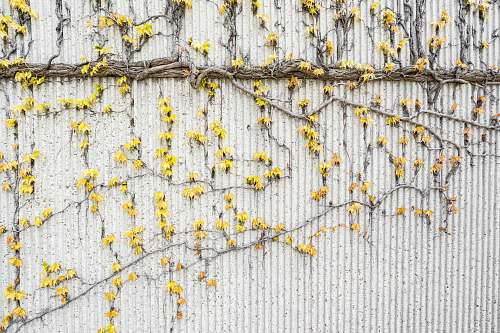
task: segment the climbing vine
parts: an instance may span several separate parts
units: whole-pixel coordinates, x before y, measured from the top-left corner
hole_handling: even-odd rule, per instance
[[[0,13],[2,120],[0,150],[1,219],[0,236],[5,242],[6,252],[2,276],[6,310],[0,323],[0,331],[19,332],[97,291],[106,302],[106,312],[95,314],[106,319],[98,332],[118,332],[122,291],[140,280],[162,281],[164,297],[173,303],[173,313],[165,313],[171,333],[177,322],[189,315],[189,301],[180,274],[187,274],[204,288],[215,289],[221,282],[212,264],[219,258],[243,251],[264,251],[275,243],[285,248],[284,254],[312,257],[322,254],[317,240],[327,233],[347,233],[373,247],[372,233],[377,224],[391,219],[424,224],[426,232],[440,238],[454,234],[453,216],[460,213],[460,198],[455,193],[457,173],[500,155],[491,152],[500,129],[497,86],[500,82],[499,65],[486,63],[484,54],[497,43],[498,29],[489,33],[485,27],[491,10],[499,2],[483,0],[459,0],[456,14],[441,9],[433,22],[424,22],[426,0],[404,3],[403,8],[390,7],[381,1],[301,0],[288,9],[286,3],[236,0],[164,0],[153,15],[145,4],[145,18],[137,14],[132,1],[118,2],[99,0],[87,0],[88,15],[76,22],[70,5],[64,0],[55,1],[55,49],[46,61],[32,61],[33,29],[41,18],[28,0],[11,0]],[[79,269],[79,262],[67,263],[46,259],[30,264],[30,277],[24,263],[37,246],[25,243],[33,232],[41,234],[69,217],[75,225],[98,225],[99,254],[110,263],[97,278]],[[225,35],[216,41],[186,34],[186,19],[202,6],[216,10],[215,24],[220,25]],[[64,139],[72,159],[70,182],[56,185],[64,199],[51,201],[45,184],[47,172],[61,182],[68,180],[47,168],[63,171],[50,146]],[[270,10],[291,10],[300,17],[307,53],[295,55],[287,49],[285,20],[269,15]],[[281,206],[287,196],[300,196],[310,215],[284,222],[257,207],[268,199]],[[93,46],[79,58],[61,62],[69,32],[78,27]],[[361,29],[372,52],[383,59],[377,63],[360,63],[350,58],[356,48],[355,29]],[[384,84],[396,86],[407,81],[419,95],[401,92],[390,101],[372,87]],[[259,59],[246,47],[240,22],[247,22],[264,57]],[[37,125],[55,123],[59,134],[37,142]],[[166,44],[173,48],[162,57],[145,59],[145,49]],[[47,308],[28,306],[30,299],[43,292],[52,300]],[[305,193],[289,193],[305,175],[313,188],[299,188]],[[415,202],[391,204],[399,193],[409,194]],[[443,53],[457,46],[453,63],[443,63]],[[242,146],[246,135],[257,139],[253,152]],[[251,102],[254,110],[230,109],[242,100]],[[467,100],[445,100],[444,90],[453,92],[445,96],[465,95]],[[378,179],[374,168],[385,168],[387,179]],[[25,280],[35,280],[39,288],[27,291]],[[426,42],[422,26],[427,25],[431,35]],[[448,40],[453,25],[458,40]],[[55,85],[77,87],[72,90],[54,89]],[[191,105],[186,101],[192,97],[200,105]],[[383,161],[384,165],[373,167],[374,160]]]

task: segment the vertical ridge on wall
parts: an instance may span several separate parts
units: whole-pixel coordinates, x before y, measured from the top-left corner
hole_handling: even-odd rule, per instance
[[[130,94],[120,94],[117,78],[48,78],[43,85],[24,88],[13,78],[0,79],[0,149],[8,162],[14,159],[16,148],[21,157],[39,148],[41,157],[32,165],[36,183],[34,195],[17,208],[11,192],[0,190],[0,225],[9,226],[1,241],[11,234],[18,215],[32,222],[49,206],[55,213],[48,223],[23,229],[19,288],[28,292],[22,303],[29,322],[17,321],[7,332],[97,332],[111,321],[105,314],[112,304],[121,312],[112,321],[121,332],[500,332],[500,130],[489,125],[498,119],[500,84],[440,82],[439,96],[432,102],[433,78],[425,82],[370,80],[353,89],[345,81],[302,80],[301,86],[290,90],[287,79],[260,80],[270,101],[299,116],[310,112],[327,100],[324,84],[335,85],[333,96],[350,102],[334,101],[321,110],[316,125],[322,150],[316,155],[310,152],[299,127],[314,122],[290,116],[274,107],[257,107],[255,97],[240,90],[232,80],[205,78],[219,85],[211,99],[205,87],[194,89],[187,75],[184,79],[163,78],[130,80]],[[180,60],[195,66],[230,67],[233,55],[243,57],[247,66],[259,66],[275,51],[281,61],[288,53],[318,65],[318,51],[307,29],[313,24],[334,42],[335,52],[322,64],[329,67],[344,59],[382,69],[386,60],[378,44],[392,38],[396,43],[403,35],[382,27],[382,9],[394,9],[408,29],[415,14],[416,1],[382,0],[376,15],[369,10],[375,1],[355,1],[362,15],[347,34],[348,45],[341,56],[337,47],[345,35],[337,24],[335,6],[343,1],[317,0],[323,11],[317,18],[307,14],[299,1],[263,1],[258,12],[270,18],[263,28],[247,0],[241,2],[241,10],[234,19],[237,30],[235,55],[222,45],[230,37],[225,16],[220,13],[222,1],[197,1],[172,19],[173,1],[95,1],[60,0],[54,1],[29,1],[40,17],[31,20],[29,35],[3,41],[2,50],[10,59],[27,54],[27,63],[43,64],[53,57],[53,63],[80,64],[80,57],[97,60],[95,45],[111,47],[110,59],[141,62],[164,57]],[[426,54],[430,38],[437,32],[432,25],[445,9],[452,17],[444,29],[446,41],[433,66],[457,74],[461,48],[459,25],[464,23],[470,48],[465,52],[468,68],[498,74],[500,1],[490,1],[487,20],[479,18],[478,9],[465,11],[461,19],[462,0],[423,1],[421,39]],[[115,12],[132,17],[134,24],[150,19],[155,34],[139,51],[128,50],[117,27],[98,29],[99,16]],[[161,158],[155,157],[157,147],[166,146],[158,135],[167,130],[157,103],[161,97],[170,98],[176,120],[172,127],[173,138],[169,152],[177,158],[171,180],[161,173]],[[74,267],[79,277],[68,282],[70,302],[63,306],[54,288],[42,288],[43,263],[60,263],[63,271]],[[98,168],[97,189],[104,197],[97,214],[92,213],[86,191],[75,186],[85,169]],[[168,242],[159,227],[154,193],[163,192],[176,233]],[[6,244],[0,247],[0,288],[5,289],[18,277],[9,260],[13,253]],[[61,108],[60,98],[88,98],[98,83],[105,89],[92,108]],[[330,189],[325,198],[314,202],[311,195],[323,185],[318,164],[331,160],[336,152],[343,162],[332,167],[324,181]],[[248,212],[247,229],[251,229],[253,218],[262,218],[270,228],[237,234],[235,212]],[[270,183],[263,175],[271,166],[255,161],[254,153],[266,151],[285,176]],[[53,112],[13,113],[26,96],[32,96],[36,103],[49,102]],[[144,255],[135,256],[125,232],[144,225]],[[120,275],[125,281],[130,272],[137,272],[139,280],[125,283],[114,304],[102,296],[113,289],[112,279]],[[227,174],[221,169],[217,149],[227,146],[232,149],[234,168]],[[81,134],[71,128],[72,120],[89,124],[89,151],[80,150]],[[405,117],[401,99],[411,98],[410,117],[391,127],[382,111]],[[120,149],[147,165],[140,171],[118,162],[115,155]],[[435,132],[429,145],[418,144],[413,132],[417,123]],[[196,249],[193,222],[203,218],[208,234]],[[363,127],[353,109],[357,105],[375,106],[368,113],[372,123]],[[186,305],[177,306],[178,297],[166,287],[171,280],[182,284]],[[255,191],[245,178],[255,174],[271,184],[262,191]],[[187,42],[190,37],[197,42],[210,41],[208,56],[193,51]],[[460,154],[460,165],[454,175],[443,185],[453,155]],[[18,147],[5,122],[11,116],[18,118]],[[203,186],[205,193],[192,201],[183,192],[196,184]],[[218,141],[210,125],[219,120],[227,131],[227,137]],[[192,129],[206,135],[209,142],[200,145],[186,136]],[[395,157],[404,157],[405,176],[395,179]],[[231,223],[227,232],[216,231],[215,224],[220,215]],[[0,316],[9,312],[17,303],[0,298]],[[0,15],[18,15],[7,1],[0,1]],[[413,66],[408,46],[401,51],[401,66]],[[135,137],[141,140],[139,151],[128,152],[124,145]],[[122,206],[130,199],[138,210],[138,217],[131,217]],[[128,191],[106,185],[113,176],[126,183]],[[266,36],[273,31],[279,35],[277,48],[266,45]],[[442,172],[429,172],[442,153],[446,156]],[[286,225],[286,232],[275,240],[269,239],[280,222]],[[298,244],[313,244],[317,255],[302,254]],[[480,96],[487,96],[483,114],[473,114]],[[273,120],[268,129],[258,124],[257,118],[268,114]],[[234,211],[224,208],[226,193],[234,194]],[[369,194],[387,198],[376,207],[369,205]],[[117,238],[111,247],[102,245],[102,237],[112,234]],[[347,211],[352,202],[365,204],[357,214]],[[453,209],[447,200],[455,197],[458,214],[447,214]],[[198,172],[202,181],[189,182],[189,172]],[[228,250],[227,239],[234,239],[241,248]],[[252,92],[253,79],[237,81]],[[420,172],[412,165],[416,158],[424,160]],[[302,110],[298,102],[308,98],[311,104]],[[112,265],[119,261],[124,269],[113,273]],[[171,259],[166,268],[159,264],[162,257]],[[420,209],[430,211],[428,219],[417,213]],[[110,114],[102,113],[105,104],[113,106]],[[207,279],[216,279],[217,287],[207,286]],[[381,108],[376,109],[375,97],[381,96]],[[424,107],[419,111],[414,108],[417,98]],[[182,27],[176,36],[173,19]],[[379,136],[387,138],[387,144],[378,144]],[[359,188],[367,181],[370,185],[365,192]],[[390,192],[400,184],[413,185]],[[490,41],[489,48],[481,48],[482,41]],[[6,178],[0,172],[0,186]],[[294,236],[289,246],[287,236]]]

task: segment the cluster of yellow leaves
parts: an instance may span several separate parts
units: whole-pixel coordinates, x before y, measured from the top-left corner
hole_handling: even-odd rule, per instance
[[[219,121],[215,121],[211,123],[210,128],[211,129],[213,134],[220,139],[224,139],[226,137],[227,133],[226,129],[225,129]]]
[[[249,214],[247,212],[243,211],[240,211],[236,213],[234,217],[238,224],[243,224],[243,225],[247,222],[249,218]]]
[[[34,190],[34,185],[37,177],[33,175],[32,172],[31,166],[35,160],[39,158],[40,154],[39,150],[35,150],[30,154],[28,154],[23,157],[23,163],[29,165],[23,168],[18,172],[21,177],[21,182],[20,186],[19,191],[22,195],[31,195]]]
[[[7,128],[12,129],[17,127],[18,125],[17,119],[13,118],[8,118],[5,120],[5,124]]]
[[[89,208],[91,213],[97,213],[99,209],[99,205],[104,199],[104,197],[100,194],[94,191],[90,193],[88,198],[92,203]]]
[[[306,146],[312,154],[318,155],[321,150],[321,146],[319,140],[319,133],[313,128],[312,124],[308,124],[302,126],[298,129],[299,133],[303,135],[304,138],[308,140]]]
[[[238,57],[232,60],[232,66],[234,69],[238,69],[244,66],[245,64],[245,63],[242,57]]]
[[[208,142],[208,137],[204,134],[199,131],[195,130],[188,130],[186,133],[186,137],[191,140],[201,145],[203,145]]]
[[[265,14],[261,13],[258,12],[258,11],[262,6],[262,1],[260,0],[251,0],[251,6],[252,12],[254,15],[259,21],[260,26],[263,28],[265,28],[265,24],[269,21],[269,16]]]
[[[86,64],[82,66],[81,71],[82,74],[85,75],[93,76],[105,69],[108,68],[109,65],[107,57],[103,57],[103,59],[95,63],[94,67],[89,63]]]
[[[262,218],[258,217],[252,220],[252,225],[253,229],[263,230],[264,231],[268,229],[269,227],[269,226]]]
[[[401,120],[401,117],[399,116],[391,116],[386,119],[386,124],[393,127],[398,126]]]
[[[392,156],[391,159],[392,164],[395,166],[395,177],[398,179],[404,177],[405,173],[405,164],[407,163],[407,159],[406,158],[402,156],[396,157]]]
[[[479,115],[484,113],[485,111],[483,106],[487,99],[487,97],[483,95],[479,95],[481,96],[478,96],[474,107],[472,111],[473,119],[477,119],[477,118]]]
[[[310,15],[314,16],[318,15],[321,8],[320,4],[315,1],[317,0],[301,0],[301,4],[303,9],[309,13]]]
[[[305,244],[302,243],[297,245],[297,249],[299,252],[307,254],[311,256],[315,256],[317,254],[317,250],[311,243]]]
[[[478,11],[479,12],[479,16],[482,20],[486,19],[488,15],[488,11],[490,7],[490,0],[464,0],[466,7],[474,11]]]
[[[301,61],[298,65],[298,67],[301,71],[310,73],[315,76],[318,77],[322,75],[324,75],[324,69],[319,67],[314,67],[310,62],[306,61]]]
[[[266,152],[255,152],[253,155],[253,160],[258,162],[262,162],[269,165],[272,164],[272,160]]]
[[[375,77],[375,70],[371,65],[367,64],[359,64],[355,66],[360,75],[360,79],[359,77],[360,82],[365,83],[374,79]]]
[[[175,232],[175,227],[173,224],[169,223],[167,219],[170,214],[168,210],[168,205],[165,199],[165,194],[161,192],[155,192],[154,197],[156,212],[155,210],[155,215],[158,219],[158,223],[160,228],[163,232],[164,236],[167,240],[171,240],[172,237]]]
[[[234,208],[233,202],[234,200],[234,194],[230,193],[225,193],[223,198],[226,203],[225,207],[224,208],[225,210],[229,210],[233,208]]]
[[[124,144],[123,146],[125,150],[129,151],[133,151],[138,149],[139,148],[141,144],[141,140],[137,137],[133,137],[129,142]]]
[[[117,81],[117,86],[118,84],[120,94],[124,95],[128,93],[130,90],[129,79],[125,76],[121,76]]]
[[[24,88],[41,85],[45,82],[45,77],[41,76],[41,77],[36,76],[33,72],[29,71],[20,71],[15,74],[15,80],[16,82],[20,82],[23,88]]]
[[[16,57],[16,58],[12,60],[6,59],[0,59],[0,67],[7,68],[14,66],[18,66],[26,63],[26,61],[24,58],[20,57]],[[4,17],[2,16],[0,16],[0,38],[2,38],[2,21]]]
[[[233,163],[232,149],[229,147],[221,147],[223,148],[219,148],[216,152],[216,156],[222,161],[218,164],[220,168],[221,169],[226,173],[228,172],[233,168],[234,162]]]
[[[64,98],[58,99],[58,103],[63,107],[67,109],[71,109],[82,110],[90,109],[99,101],[103,94],[104,88],[101,84],[95,84],[93,93],[89,97],[85,98]]]
[[[435,30],[435,34],[431,36],[431,37],[428,42],[428,47],[431,52],[434,52],[442,48],[446,40],[446,38],[442,36],[439,35],[441,29],[442,30],[450,20],[450,16],[448,14],[446,10],[442,10],[440,14],[440,16],[439,20],[432,23],[432,27],[433,26]]]
[[[180,284],[173,280],[171,280],[167,283],[166,287],[168,291],[172,294],[179,295],[183,292],[183,288]]]
[[[141,144],[141,140],[137,137],[132,139],[127,144],[126,142],[123,146],[124,150],[130,153],[131,153],[138,150]],[[129,158],[125,152],[123,150],[119,149],[113,155],[116,162],[120,164],[125,164],[128,162]],[[133,166],[135,170],[139,170],[143,168],[144,167],[144,163],[142,160],[138,159],[133,159],[132,166]]]
[[[142,226],[137,226],[135,227],[130,229],[125,232],[124,235],[129,241],[129,245],[134,251],[134,255],[139,255],[143,253],[143,241],[142,234],[144,231],[144,227]]]
[[[296,88],[301,86],[302,82],[302,80],[297,77],[293,76],[288,79],[288,87],[291,91],[292,90]]]
[[[127,181],[120,181],[118,177],[111,177],[108,182],[108,186],[109,188],[113,188],[119,186],[120,186],[120,190],[122,193],[126,193],[128,190],[128,185]]]
[[[9,285],[4,291],[4,295],[7,300],[10,300],[21,301],[25,298],[26,294],[24,292],[16,290],[13,285]]]
[[[187,41],[188,44],[194,51],[199,53],[206,57],[209,53],[211,45],[209,41],[207,40],[200,42],[193,41],[192,37],[189,37]]]
[[[316,201],[320,201],[321,199],[325,198],[329,191],[329,188],[326,186],[322,186],[316,191],[312,191],[311,194],[311,198]]]
[[[90,125],[84,121],[80,122],[75,121],[71,121],[70,124],[70,128],[71,128],[73,132],[82,137],[82,139],[79,146],[81,150],[88,150],[90,144],[89,141],[89,137],[91,130]]]
[[[384,28],[393,32],[397,32],[397,17],[395,12],[388,8],[381,11],[381,18]]]
[[[229,222],[226,220],[224,220],[220,218],[215,221],[215,228],[220,231],[224,231],[228,229],[229,227]]]
[[[200,176],[198,172],[193,171],[188,173],[188,177],[187,178],[189,182],[195,182],[199,179],[199,175]]]
[[[424,69],[425,71],[427,65],[429,64],[429,60],[426,58],[418,58],[414,66],[419,72],[424,72]]]
[[[357,214],[360,210],[362,207],[362,205],[358,202],[353,202],[347,206],[347,212],[351,215]]]
[[[166,141],[166,146],[156,149],[155,154],[155,158],[162,159],[160,166],[161,171],[164,176],[168,177],[172,177],[173,173],[172,167],[177,164],[177,158],[173,155],[169,153],[170,145],[173,135],[171,135],[171,131],[173,124],[176,120],[176,116],[173,111],[175,110],[171,104],[171,99],[168,97],[163,97],[159,99],[159,109],[162,117],[162,121],[166,123],[168,127],[167,131],[160,133],[160,140]]]
[[[95,181],[99,175],[99,171],[96,169],[87,169],[83,171],[83,176],[77,180],[76,184],[77,188],[85,187],[88,192],[92,191],[95,187],[96,186]]]
[[[366,128],[373,120],[369,115],[369,111],[368,107],[364,107],[358,106],[360,107],[355,107],[353,110],[354,113],[358,119],[362,126]]]
[[[111,13],[110,16],[100,16],[98,22],[98,27],[99,29],[103,29],[111,27],[116,24],[117,26],[122,27],[130,26],[134,23],[133,22],[131,18],[121,14],[117,13]]]
[[[204,224],[205,226],[205,221],[202,219],[198,219],[193,222],[193,228],[194,230],[193,235],[195,239],[200,240],[201,240],[207,237],[208,235],[208,233],[207,232],[203,230]]]
[[[264,184],[260,176],[256,175],[250,175],[246,177],[246,183],[249,185],[253,186],[255,190],[259,191],[264,189]]]
[[[254,80],[252,84],[254,92],[255,96],[256,94],[255,100],[254,98],[256,104],[260,109],[264,109],[269,103],[267,99],[266,100],[266,95],[270,89],[266,86],[265,86],[261,80]]]
[[[427,132],[423,126],[415,126],[412,130],[413,135],[416,141],[426,145],[432,140],[432,138]]]
[[[273,167],[272,169],[268,170],[264,173],[264,175],[267,179],[272,180],[278,179],[282,178],[284,174],[282,169],[279,167]]]
[[[205,77],[201,80],[200,84],[200,88],[206,91],[209,100],[211,100],[215,97],[216,93],[216,90],[220,88],[220,86],[217,82],[213,81],[211,81],[206,77]]]
[[[434,176],[435,175],[439,174],[443,168],[446,160],[446,156],[443,154],[441,154],[437,159],[435,163],[431,166],[431,172]]]
[[[233,8],[234,8],[239,4],[241,3],[241,0],[224,0],[222,4],[219,7],[219,14],[221,15],[225,15],[228,11],[228,9]]]
[[[53,209],[49,207],[43,209],[39,215],[34,218],[33,225],[37,227],[41,227],[53,214]],[[30,226],[30,221],[26,218],[21,218],[19,223],[22,227],[27,228]]]
[[[132,218],[136,217],[138,215],[138,211],[134,203],[130,200],[126,200],[122,205],[123,210]]]
[[[116,238],[114,234],[109,234],[102,238],[102,244],[105,246],[111,246],[114,241],[115,243]]]
[[[303,109],[307,108],[307,107],[310,103],[310,99],[304,98],[305,99],[301,99],[298,103],[299,108]]]
[[[319,171],[322,177],[324,178],[328,177],[330,171],[333,166],[340,166],[342,160],[339,154],[337,153],[332,153],[332,158],[328,161],[321,162],[319,165]]]
[[[423,217],[428,218],[428,219],[432,217],[434,212],[432,211],[434,210],[426,209],[415,208],[415,215],[419,217]]]
[[[175,4],[183,6],[188,9],[191,9],[192,7],[192,0],[172,0]]]
[[[0,16],[0,39],[7,39],[9,36],[9,28],[14,30],[17,33],[24,35],[27,33],[27,27],[18,23],[10,16]],[[12,65],[18,65],[13,63],[6,59],[2,59],[0,65],[7,68]],[[22,62],[18,64],[24,63],[24,59]]]
[[[64,282],[71,280],[77,276],[76,270],[71,268],[66,270],[65,273],[61,273],[62,269],[61,265],[58,263],[48,264],[45,260],[42,264],[43,273],[42,273],[41,288],[55,288],[56,295],[60,298],[61,303],[64,304],[68,301],[69,290],[66,286],[60,285]]]
[[[145,23],[135,28],[137,33],[141,39],[147,39],[153,36],[153,27],[151,23]]]
[[[99,333],[117,333],[117,331],[113,323],[109,323],[105,328],[101,328],[96,332]]]
[[[187,187],[183,188],[183,190],[182,194],[184,198],[191,200],[196,199],[200,197],[205,193],[205,190],[203,186],[198,184],[191,187]]]
[[[26,0],[9,0],[10,7],[15,10],[19,11],[20,13],[28,15],[32,18],[34,18],[34,19],[38,17],[37,13],[31,8]]]
[[[20,306],[16,306],[16,307],[4,316],[0,322],[0,332],[6,329],[15,317],[22,319],[26,317],[27,313],[25,309]],[[22,291],[18,290],[12,285],[8,285],[4,291],[4,296],[8,302],[10,300],[21,302],[25,298],[26,294]]]

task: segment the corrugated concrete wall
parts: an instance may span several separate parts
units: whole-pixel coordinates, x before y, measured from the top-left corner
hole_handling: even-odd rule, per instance
[[[500,174],[500,130],[490,126],[499,110],[499,84],[444,84],[436,100],[430,102],[429,83],[377,80],[351,91],[345,82],[335,82],[334,94],[348,103],[333,101],[321,111],[316,125],[322,149],[318,156],[309,151],[299,128],[309,123],[270,107],[261,112],[253,98],[227,80],[217,80],[220,86],[211,100],[204,90],[194,89],[186,78],[132,80],[129,94],[121,94],[116,78],[51,78],[41,85],[26,89],[12,79],[1,79],[0,150],[4,156],[2,164],[19,158],[19,169],[0,173],[0,182],[12,184],[12,190],[0,191],[0,224],[6,228],[0,249],[0,283],[3,289],[13,284],[27,295],[19,302],[3,297],[0,302],[2,316],[21,305],[27,315],[14,317],[6,328],[10,332],[95,332],[112,324],[118,332],[497,332],[500,328]],[[30,32],[25,38],[17,37],[2,50],[14,50],[10,57],[26,55],[28,63],[46,63],[58,50],[59,23],[63,25],[60,53],[53,63],[80,63],[80,55],[95,59],[95,43],[112,47],[113,59],[127,59],[117,28],[95,34],[86,24],[111,11],[130,16],[137,22],[164,13],[165,4],[146,1],[71,1],[31,2],[39,17],[31,21]],[[139,61],[177,54],[197,65],[230,65],[232,55],[220,45],[229,34],[216,5],[210,1],[194,1],[183,17],[179,46],[175,46],[172,23],[161,17],[152,21],[156,35],[128,60]],[[248,1],[244,1],[236,20],[236,55],[244,56],[247,64],[260,65],[273,50],[264,45],[268,31],[279,32],[280,59],[287,51],[316,63],[315,51],[305,36],[310,17],[301,9],[300,2],[266,1],[258,11],[269,16],[266,30],[260,27]],[[446,29],[447,41],[435,65],[452,68],[459,55],[460,14],[470,31],[469,67],[485,69],[498,63],[499,3],[491,2],[487,20],[480,19],[478,6],[463,10],[464,1],[424,1],[423,41],[433,35],[430,26],[445,8],[452,18]],[[338,4],[350,10],[358,4],[362,20],[353,24],[344,56],[326,59],[331,65],[344,58],[382,68],[385,61],[376,44],[390,35],[380,26],[380,11],[387,7],[404,16],[406,6],[415,12],[415,4],[403,1],[382,1],[376,15],[370,15],[371,2]],[[306,80],[291,93],[287,80],[264,80],[273,102],[300,115],[299,101],[308,97],[311,111],[327,99],[322,80]],[[176,118],[170,152],[177,160],[171,180],[160,173],[161,159],[155,158],[156,149],[166,145],[158,136],[168,129],[157,104],[160,97],[170,97]],[[388,127],[387,116],[371,111],[372,124],[365,128],[353,111],[355,104],[370,106],[376,96],[381,96],[381,109],[413,120]],[[157,222],[154,192],[163,191],[176,232],[171,240],[165,240]],[[52,278],[74,267],[78,276],[48,289],[40,287],[45,277],[42,262],[62,265]],[[87,98],[99,83],[105,88],[103,94],[89,110],[66,109],[60,106],[60,98]],[[335,1],[324,2],[317,26],[323,33],[334,28],[334,44],[339,40],[333,21]],[[255,152],[266,152],[283,172],[282,178],[270,182],[263,176],[272,166],[252,160]],[[27,97],[52,104],[46,114],[32,110],[23,114],[13,111]],[[36,178],[33,195],[20,196],[18,183],[23,169],[31,169]],[[143,226],[143,253],[135,256],[125,232],[136,226]],[[233,150],[234,167],[227,174],[220,170],[217,149],[227,146]],[[186,41],[190,35],[195,41],[210,40],[212,47],[207,59],[190,51]],[[96,189],[89,192],[75,185],[87,169],[97,169]],[[336,154],[342,159],[323,181],[318,166]],[[69,126],[73,121],[89,124],[88,150],[79,146],[87,136]],[[420,123],[433,140],[427,145],[420,144],[412,132]],[[267,186],[258,192],[245,182],[248,175],[260,175]],[[247,232],[236,232],[236,212],[248,212]],[[208,142],[200,145],[185,137],[191,129],[207,135]],[[206,193],[190,201],[182,191],[200,184]],[[207,237],[197,241],[192,222],[202,218]],[[89,195],[93,191],[103,196],[97,214],[91,211]],[[218,120],[227,131],[226,137],[218,140],[209,127]],[[127,192],[107,185],[113,176],[127,182]],[[128,153],[123,146],[133,138],[141,138],[140,149]],[[404,157],[405,176],[395,177],[396,157]],[[322,186],[330,188],[325,198],[315,202],[310,196]],[[480,96],[486,96],[483,113],[476,119],[473,111]],[[166,288],[167,281],[176,281],[184,288],[180,296]],[[48,206],[54,210],[40,227],[33,224]],[[220,216],[231,224],[226,232],[217,230],[215,222]],[[132,218],[122,206],[127,201],[133,202],[138,214]],[[264,114],[272,118],[272,125],[263,128],[256,120]],[[61,285],[69,288],[65,305],[56,294]],[[408,48],[401,55],[402,66],[413,66]],[[39,149],[41,157],[24,163],[22,157]],[[270,226],[266,231],[251,222],[259,216]],[[121,149],[130,161],[122,165],[114,158]],[[103,238],[113,233],[116,238],[111,248],[103,245]],[[16,253],[11,249],[12,235],[24,246]],[[0,9],[6,15],[13,12],[8,1],[2,0]],[[227,192],[234,194],[233,209],[225,209]],[[417,98],[429,112],[419,115],[414,105]],[[318,253],[301,253],[301,244],[310,244]],[[190,183],[186,180],[190,171],[199,173],[199,181]],[[10,117],[18,120],[15,129],[2,125]],[[414,101],[406,111],[399,103],[404,97]],[[433,175],[432,170],[442,155],[444,167]],[[24,261],[18,270],[9,261],[15,256]],[[117,293],[113,303],[102,296],[111,290]],[[482,51],[475,47],[486,39],[492,44]],[[145,167],[135,170],[132,159],[141,159]],[[356,202],[363,204],[358,213],[347,211]],[[110,320],[105,314],[115,307],[120,313]],[[119,289],[113,282],[120,275],[125,282]],[[112,263],[120,263],[123,271],[113,272]],[[108,114],[101,112],[107,103],[114,110]],[[137,273],[137,281],[126,280],[131,272]],[[412,167],[415,159],[424,161],[420,168]],[[160,265],[162,257],[170,257],[170,264]],[[456,168],[452,165],[455,156],[462,157]],[[228,247],[227,239],[235,239],[236,247]],[[252,81],[240,82],[252,91]],[[272,229],[283,222],[285,231]],[[31,225],[20,225],[25,216]],[[187,303],[178,305],[179,296]]]

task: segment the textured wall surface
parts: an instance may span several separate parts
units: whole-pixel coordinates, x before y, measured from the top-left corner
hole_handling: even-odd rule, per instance
[[[115,75],[52,75],[39,84],[0,74],[0,285],[5,294],[0,300],[1,326],[8,332],[494,332],[500,331],[500,146],[498,69],[500,10],[499,1],[383,1],[373,10],[373,1],[323,1],[319,16],[309,15],[299,1],[264,1],[254,14],[250,1],[229,2],[221,14],[222,1],[194,0],[190,9],[176,1],[30,1],[37,18],[20,14],[13,1],[0,0],[0,12],[29,27],[24,37],[9,31],[2,47],[2,59],[25,58],[27,64],[63,63],[83,67],[81,56],[100,62],[104,57],[126,63],[164,57],[181,60],[193,66],[215,66],[230,70],[232,60],[240,56],[249,67],[262,65],[268,55],[276,53],[278,63],[290,53],[325,70],[345,59],[382,69],[389,61],[377,44],[386,39],[395,47],[400,39],[409,38],[408,44],[392,58],[397,68],[411,68],[419,58],[429,59],[428,79],[331,81],[303,78],[292,90],[293,72],[282,79],[244,80],[205,77],[209,84],[193,85],[192,77],[129,79],[124,83]],[[117,25],[98,29],[99,17],[118,12],[131,18],[135,27],[151,21],[154,34],[130,48]],[[457,74],[474,68],[491,77],[491,82],[444,82],[432,73],[439,68]],[[187,41],[190,36],[195,42],[210,41],[208,57],[194,51]],[[398,29],[384,26],[383,11],[389,9],[398,14]],[[434,35],[447,36],[440,50],[430,50],[427,41]],[[438,33],[431,24],[441,18],[443,9],[451,16]],[[318,51],[329,37],[335,47],[331,56]],[[266,46],[266,36],[275,30],[279,36],[277,46]],[[224,47],[230,40],[231,25],[237,32],[236,44]],[[415,32],[414,18],[423,14],[420,34]],[[258,190],[247,176],[256,176],[265,188]],[[175,226],[175,233],[160,229],[161,222]],[[109,53],[98,55],[95,46],[111,47]],[[259,161],[254,154],[263,151],[271,160]],[[314,37],[306,37],[312,24],[319,29]],[[268,15],[267,23],[260,26],[258,14]],[[169,154],[177,160],[167,168]],[[415,35],[423,41],[419,53]],[[459,58],[468,68],[459,68],[456,62]],[[157,195],[164,192],[165,208]],[[232,153],[219,154],[227,146]],[[105,242],[115,235],[111,247]]]

